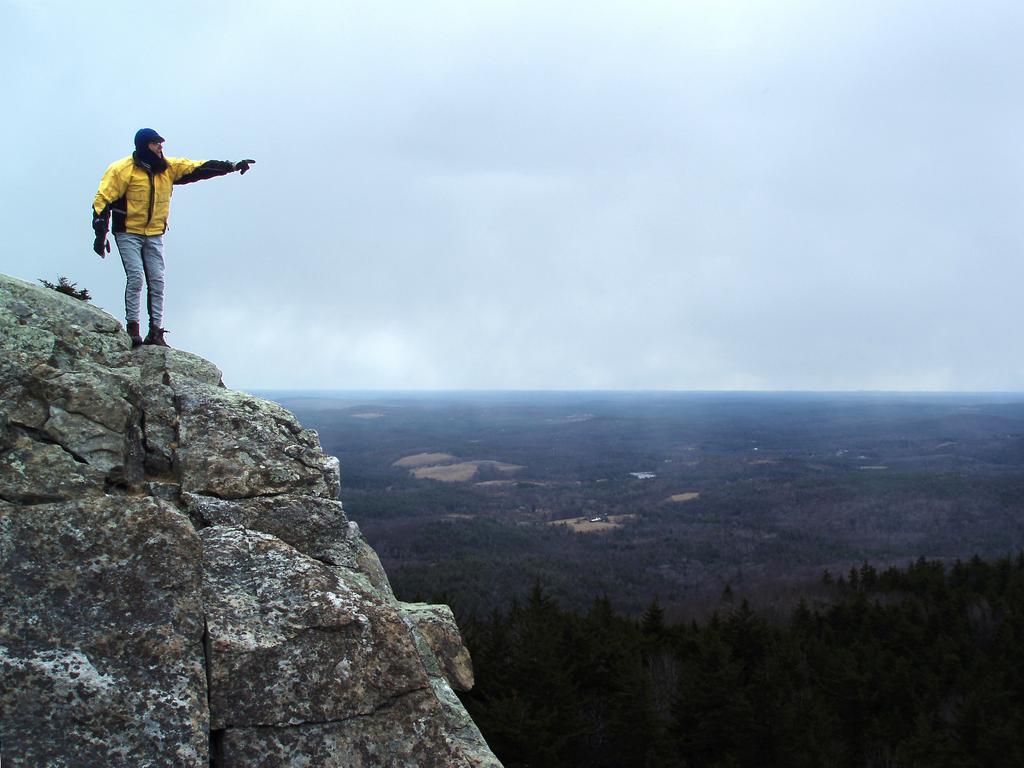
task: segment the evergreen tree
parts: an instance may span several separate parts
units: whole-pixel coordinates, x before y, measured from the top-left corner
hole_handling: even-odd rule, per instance
[[[667,768],[718,766],[807,768],[881,766],[1017,767],[1024,764],[1024,558],[987,562],[977,558],[949,566],[924,559],[879,573],[866,563],[832,585],[825,603],[800,601],[785,623],[774,624],[743,600],[704,621],[668,627],[655,600],[638,622],[616,615],[607,596],[596,601],[584,617],[559,608],[537,583],[523,603],[514,602],[507,613],[467,622],[465,633],[477,670],[477,688],[463,698],[488,741],[508,768],[548,766]]]

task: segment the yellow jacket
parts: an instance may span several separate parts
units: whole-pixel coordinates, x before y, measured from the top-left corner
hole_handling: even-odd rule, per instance
[[[113,231],[153,236],[163,234],[166,230],[173,185],[187,183],[226,174],[234,170],[234,164],[226,161],[197,161],[184,158],[165,158],[167,166],[163,172],[155,173],[129,156],[111,164],[104,173],[92,206],[95,219],[100,218],[104,220],[113,212]]]

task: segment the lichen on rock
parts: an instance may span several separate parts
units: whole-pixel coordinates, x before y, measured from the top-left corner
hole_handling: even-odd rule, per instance
[[[4,609],[0,617],[0,709],[5,765],[91,765],[166,764],[167,756],[178,756],[184,764],[197,764],[206,756],[208,715],[204,677],[201,544],[187,518],[166,504],[146,498],[93,496],[75,501],[28,505],[10,504],[0,509],[0,591],[4,596]]]

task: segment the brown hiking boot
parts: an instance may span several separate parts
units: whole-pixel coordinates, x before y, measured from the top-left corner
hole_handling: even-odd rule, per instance
[[[152,345],[156,346],[169,347],[164,338],[164,334],[168,332],[161,328],[151,326],[146,338],[142,343],[146,345]]]
[[[137,322],[130,322],[126,324],[126,331],[131,340],[131,345],[133,349],[137,348],[143,344],[143,340],[140,334],[140,324]]]

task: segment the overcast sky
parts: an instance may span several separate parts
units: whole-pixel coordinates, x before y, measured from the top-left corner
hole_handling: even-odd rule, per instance
[[[166,138],[166,154],[201,159],[257,159],[251,172],[176,188],[166,241],[168,342],[215,361],[232,388],[463,388],[1024,390],[1024,5],[1017,0],[919,0],[434,1],[100,3],[0,0],[0,60],[3,74],[1,271],[31,281],[65,275],[91,292],[95,303],[123,321],[123,272],[116,254],[101,261],[93,252],[89,208],[105,166],[131,152],[135,130],[152,126]]]

